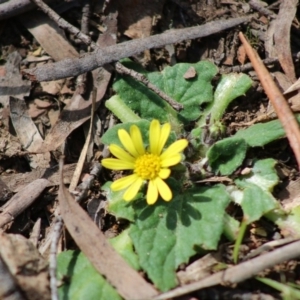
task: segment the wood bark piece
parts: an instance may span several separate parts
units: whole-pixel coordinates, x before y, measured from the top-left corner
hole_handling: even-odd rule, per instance
[[[285,0],[281,2],[279,13],[275,22],[276,30],[274,34],[275,46],[278,58],[282,68],[290,80],[290,81],[295,82],[296,80],[295,70],[292,57],[291,50],[291,45],[290,36],[291,26],[297,10],[298,0]]]
[[[224,283],[225,284],[233,285],[237,283],[241,282],[252,277],[265,269],[275,266],[277,264],[282,263],[286,261],[300,257],[299,246],[300,248],[300,240],[280,248],[268,253],[262,255],[251,260],[247,261],[223,271],[214,274],[202,280],[175,289],[155,297],[155,300],[162,300],[180,296],[201,289]]]
[[[1,207],[0,222],[0,228],[12,221],[28,207],[38,198],[43,191],[48,185],[49,181],[45,179],[37,179],[29,184],[25,187],[18,193],[11,198],[6,204]]]
[[[112,247],[106,239],[104,235],[93,222],[85,211],[76,203],[74,199],[62,183],[63,179],[62,162],[61,162],[61,182],[58,195],[62,218],[69,232],[81,250],[87,257],[99,273],[105,276],[108,281],[114,286],[122,297],[128,300],[134,300],[149,299],[158,294],[156,290],[140,276],[138,272],[131,268],[123,259]]]
[[[270,74],[266,68],[258,55],[254,49],[250,45],[242,33],[240,31],[239,35],[240,39],[245,47],[246,52],[259,78],[264,90],[273,106],[276,113],[278,117],[281,122],[294,153],[299,167],[300,169],[300,132],[298,123],[286,100],[273,80]]]
[[[27,185],[36,180],[42,178],[49,180],[48,187],[51,186],[59,185],[59,178],[58,165],[50,168],[44,169],[32,170],[31,172],[11,174],[6,176],[2,175],[0,177],[3,182],[15,193],[19,192],[22,189]],[[64,165],[64,184],[69,184],[73,175],[75,169],[77,164],[75,163],[73,164]]]
[[[95,50],[94,52],[86,55],[78,59],[66,59],[62,61],[44,66],[31,69],[27,69],[23,70],[23,74],[33,81],[47,81],[76,76],[94,69],[108,63],[120,60],[122,58],[129,57],[149,49],[161,47],[168,44],[177,43],[184,40],[198,38],[208,36],[233,27],[249,21],[251,20],[252,16],[247,16],[228,20],[222,20],[210,22],[204,25],[181,29],[171,30],[161,34],[151,36],[147,38],[133,40],[104,48]]]

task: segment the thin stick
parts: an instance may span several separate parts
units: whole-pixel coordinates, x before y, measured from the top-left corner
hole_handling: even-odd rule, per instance
[[[49,260],[49,271],[50,279],[51,299],[54,300],[59,300],[58,294],[57,283],[57,279],[56,275],[57,271],[57,258],[56,260],[57,254],[57,250],[58,244],[61,234],[63,223],[61,216],[56,216],[55,220],[53,221],[55,222],[54,229],[54,234],[51,243],[50,253]]]
[[[60,16],[41,0],[32,0],[35,4],[39,6],[43,11],[63,29],[68,31],[87,45],[91,46],[92,49],[99,49],[96,43],[93,42],[85,33],[80,31],[80,30],[63,19]],[[120,63],[118,61],[115,66],[118,73],[127,75],[142,83],[154,92],[173,107],[175,110],[179,111],[183,109],[183,105],[182,105],[174,100],[150,82],[144,75],[137,72],[133,70],[129,69]]]
[[[300,246],[300,240],[273,251],[262,255],[249,261],[240,264],[223,271],[214,274],[199,281],[177,288],[173,290],[160,295],[154,298],[156,300],[162,300],[180,296],[201,289],[224,283],[229,284],[235,284],[243,281],[252,277],[267,268],[273,267],[275,265],[291,259],[294,259],[300,256],[299,248]]]
[[[240,31],[239,36],[245,48],[245,50],[253,66],[268,97],[271,102],[278,117],[281,122],[294,153],[299,167],[300,169],[300,133],[299,126],[293,113],[286,100],[273,80],[270,74],[266,68],[258,55],[254,49],[250,45],[242,33]]]
[[[142,52],[148,49],[157,48],[170,44],[177,43],[189,39],[193,39],[208,36],[233,27],[251,20],[252,16],[248,16],[227,20],[221,20],[210,22],[200,26],[191,27],[182,29],[170,30],[160,34],[141,39],[137,39],[122,43],[103,48],[98,48],[92,53],[87,54],[81,58],[73,59],[67,59],[48,65],[31,69],[25,69],[22,73],[32,81],[50,81],[68,77],[72,77],[93,70],[106,64],[120,60],[122,58],[129,57]],[[36,2],[40,0],[32,0]]]
[[[116,63],[115,66],[116,70],[118,73],[128,75],[132,77],[138,81],[141,82],[159,96],[172,106],[175,110],[179,111],[179,110],[183,109],[183,105],[182,105],[175,101],[169,96],[163,92],[159,89],[147,79],[144,75],[139,73],[134,70],[126,68],[125,66],[120,63]]]
[[[237,65],[230,67],[223,67],[220,69],[220,73],[223,74],[225,74],[235,72],[246,72],[252,70],[253,70],[253,66],[250,62],[243,65]],[[276,63],[278,63],[278,58],[271,58],[271,57],[262,60],[265,65],[272,65]]]

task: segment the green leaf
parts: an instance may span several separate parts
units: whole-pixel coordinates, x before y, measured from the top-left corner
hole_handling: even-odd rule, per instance
[[[233,137],[236,138],[244,138],[247,143],[250,147],[261,147],[275,140],[285,137],[285,132],[279,120],[275,120],[265,123],[260,123],[253,125],[248,128],[243,130],[239,130]]]
[[[207,155],[210,165],[215,173],[219,173],[223,175],[229,175],[235,171],[242,163],[246,155],[247,145],[244,139],[240,138],[226,138],[216,143],[208,150]]]
[[[150,120],[156,118],[162,122],[171,121],[174,117],[186,123],[190,121],[195,120],[200,116],[201,112],[199,106],[205,103],[213,100],[213,92],[211,82],[212,78],[217,74],[217,67],[213,64],[207,61],[203,61],[195,64],[179,63],[172,67],[166,67],[161,73],[157,72],[149,73],[131,61],[125,60],[121,62],[127,67],[138,71],[144,74],[149,80],[152,83],[175,100],[184,105],[184,109],[178,113],[171,108],[167,103],[141,83],[127,76],[119,76],[113,86],[114,89],[129,107],[143,118]],[[190,67],[194,68],[197,74],[194,79],[185,79],[184,75]]]
[[[264,123],[255,124],[246,129],[238,131],[232,138],[244,138],[247,143],[250,147],[261,147],[271,142],[285,137],[286,135],[284,130],[279,120],[275,120]],[[300,122],[300,114],[296,115],[295,116],[299,124]]]
[[[122,299],[117,292],[95,269],[85,256],[80,251],[73,251],[66,251],[59,254],[57,260],[57,269],[58,279],[61,279],[67,276],[68,280],[63,280],[64,284],[59,287],[59,299],[65,299],[80,300],[84,299],[95,300],[101,299],[102,300],[120,300]]]
[[[126,202],[123,198],[124,191],[120,191],[114,192],[110,189],[112,182],[107,182],[100,188],[106,192],[106,198],[108,201],[107,211],[116,217],[119,218],[128,220],[132,222],[134,221],[134,217],[135,213],[131,202]],[[136,198],[142,195],[139,193]]]
[[[133,249],[133,244],[131,238],[130,238],[128,233],[128,229],[127,229],[117,236],[111,239],[109,239],[109,241],[114,248],[127,262],[130,266],[136,270],[139,270],[140,268],[138,260],[138,256],[136,254]]]
[[[229,203],[229,198],[223,185],[217,185],[210,187],[197,187],[182,192],[178,190],[179,184],[174,181],[168,180],[173,192],[173,198],[169,203],[159,200],[155,205],[149,206],[143,201],[137,201],[133,202],[134,209],[136,213],[136,222],[130,226],[130,235],[132,239],[142,267],[147,273],[149,277],[160,290],[164,291],[168,290],[176,285],[176,276],[175,272],[180,264],[188,262],[189,258],[196,253],[195,246],[210,250],[216,249],[223,230],[223,218],[227,204]]]
[[[224,218],[224,228],[223,233],[226,238],[230,241],[232,242],[236,240],[239,234],[240,222],[235,219],[229,215],[230,214],[225,213]]]
[[[222,117],[226,109],[231,102],[238,97],[244,95],[251,86],[252,85],[252,81],[249,76],[242,73],[236,74],[238,73],[230,73],[232,74],[223,75],[218,85],[214,94],[214,100],[212,104],[211,108],[208,108],[209,113],[211,114],[211,118],[212,122],[219,121]]]
[[[275,167],[277,163],[276,160],[272,159],[265,159],[261,160],[257,160],[254,164],[252,171],[249,175],[245,176],[244,177],[245,182],[247,182],[252,183],[257,185],[261,188],[266,191],[272,192],[275,185],[276,186],[279,182],[279,180]]]
[[[286,300],[288,300],[295,299],[293,300],[300,299],[300,286],[296,284],[292,284],[291,282],[288,282],[285,284],[282,283],[269,278],[264,278],[256,277],[256,281],[257,280],[277,290],[281,293],[281,299]]]
[[[278,177],[274,168],[276,163],[274,159],[264,159],[256,162],[253,168],[251,173],[249,175],[240,177],[239,179],[235,180],[236,185],[241,189],[243,189],[242,196],[239,193],[238,197],[234,197],[235,202],[241,205],[244,213],[244,217],[247,223],[248,224],[254,221],[259,220],[262,216],[271,211],[278,208],[278,203],[271,193],[274,187],[278,182]]]
[[[114,126],[105,132],[105,133],[101,138],[102,143],[108,145],[112,144],[116,144],[121,147],[123,147],[123,146],[118,137],[118,130],[120,129],[124,129],[128,132],[130,131],[130,127],[135,124],[140,129],[143,139],[144,143],[148,143],[149,137],[149,132],[150,122],[147,120],[141,120],[141,121],[118,124]]]
[[[150,122],[147,120],[141,120],[141,121],[118,124],[106,131],[104,135],[103,135],[101,139],[102,143],[108,145],[112,144],[116,144],[121,147],[123,148],[123,146],[118,137],[118,130],[121,129],[125,129],[129,134],[131,125],[135,125],[140,129],[145,147],[147,148],[149,144],[149,134]],[[169,137],[166,143],[166,147],[168,146],[176,140],[176,136],[174,132],[171,132]]]
[[[290,236],[296,238],[300,238],[300,206],[296,206],[288,212],[286,212],[280,209],[272,211],[267,214],[266,213],[266,218],[270,220],[276,224],[280,229],[282,234],[285,236]]]

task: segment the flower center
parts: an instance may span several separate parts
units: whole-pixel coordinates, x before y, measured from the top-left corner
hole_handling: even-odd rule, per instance
[[[159,156],[149,153],[147,153],[137,158],[135,162],[135,167],[134,172],[140,177],[145,180],[149,180],[153,179],[157,177],[161,167],[160,164],[160,160]]]

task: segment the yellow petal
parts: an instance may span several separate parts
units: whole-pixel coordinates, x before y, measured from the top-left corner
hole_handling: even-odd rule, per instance
[[[101,164],[106,168],[114,170],[127,170],[134,169],[134,163],[117,159],[112,158],[108,158],[106,159],[102,159]]]
[[[129,154],[123,149],[117,145],[113,144],[112,143],[109,147],[111,153],[116,157],[121,160],[130,162],[134,163],[136,159]]]
[[[159,121],[157,120],[152,120],[151,124],[150,125],[149,135],[150,151],[152,154],[156,154],[158,155],[161,154],[157,151],[159,151],[159,146],[160,134],[161,130]]]
[[[160,169],[158,176],[163,179],[165,179],[169,177],[171,172],[171,170],[166,168],[164,169]]]
[[[140,129],[135,125],[132,125],[130,128],[130,132],[131,138],[134,144],[135,148],[140,155],[143,155],[145,152],[145,148],[144,146],[142,137]]]
[[[158,190],[156,186],[153,181],[154,180],[150,180],[149,183],[147,193],[147,203],[150,205],[154,204],[157,200],[158,196]]]
[[[158,177],[154,179],[154,182],[156,186],[161,197],[166,201],[170,201],[172,198],[172,193],[169,187],[161,178]]]
[[[167,156],[165,159],[161,160],[161,167],[163,168],[173,166],[177,164],[181,161],[181,154],[176,154],[172,156]]]
[[[139,177],[137,177],[137,178],[134,182],[125,192],[123,196],[123,199],[126,201],[131,201],[137,194],[142,185],[143,181],[143,179]]]
[[[162,153],[160,157],[162,160],[168,157],[168,156],[172,156],[179,153],[185,149],[183,148],[186,148],[188,144],[188,141],[186,139],[182,139],[173,143]]]
[[[170,123],[167,123],[162,126],[160,135],[158,151],[158,155],[160,154],[170,134],[171,127]]]
[[[122,190],[126,188],[132,184],[137,180],[138,176],[135,174],[131,174],[133,175],[126,176],[117,180],[112,183],[111,188],[112,191],[117,191]]]
[[[127,151],[134,157],[138,157],[139,155],[130,136],[128,132],[127,131],[123,129],[119,129],[118,132],[118,136],[122,144]]]

